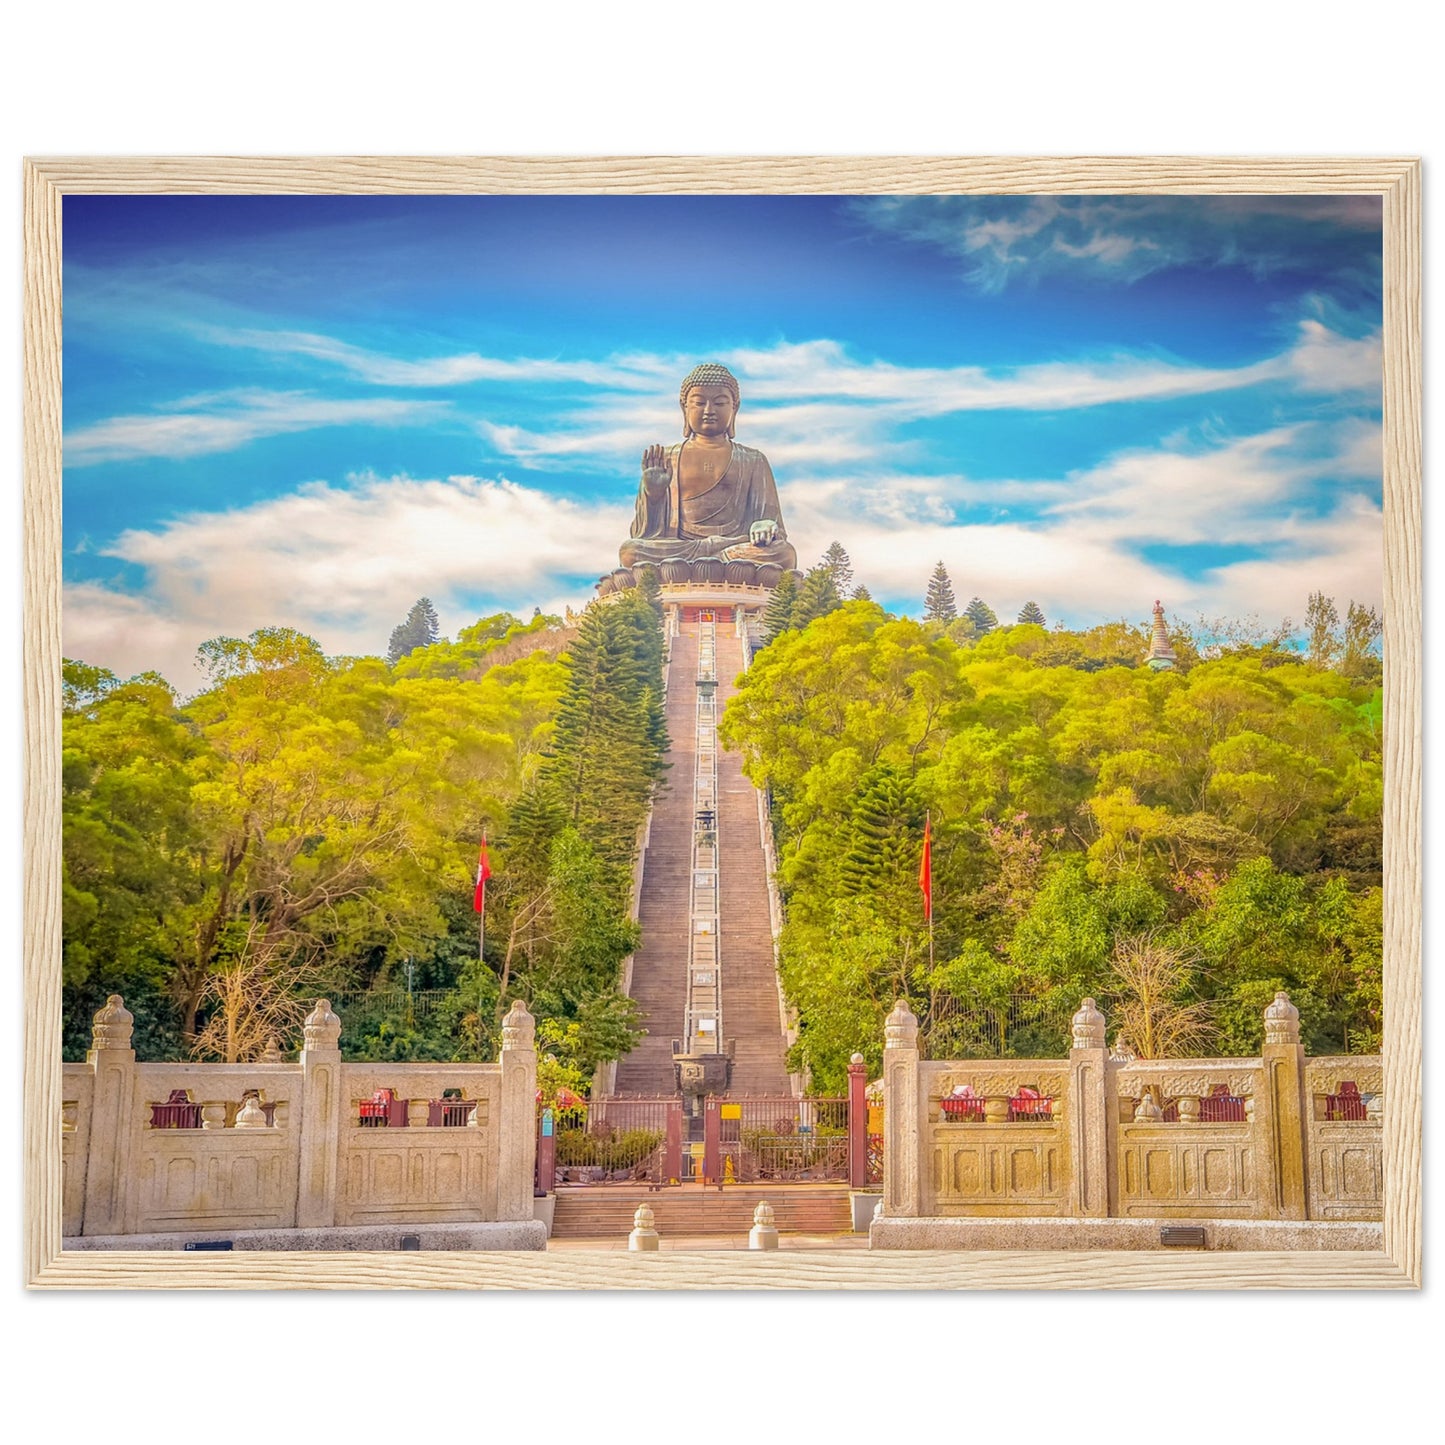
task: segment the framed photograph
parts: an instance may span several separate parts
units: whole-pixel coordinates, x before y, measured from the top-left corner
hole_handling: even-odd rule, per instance
[[[1420,163],[1410,158],[244,158],[36,159],[25,164],[26,865],[25,1046],[27,1281],[47,1288],[1415,1288],[1421,1283],[1421,526]]]

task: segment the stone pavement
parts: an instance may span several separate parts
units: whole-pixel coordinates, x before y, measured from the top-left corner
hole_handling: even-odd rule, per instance
[[[868,1246],[867,1233],[835,1235],[781,1235],[779,1241],[779,1251],[866,1250]],[[664,1252],[710,1252],[736,1250],[748,1251],[748,1235],[736,1235],[720,1235],[664,1237],[660,1240],[660,1250]],[[550,1240],[547,1246],[547,1252],[613,1250],[627,1251],[628,1242],[625,1234],[619,1238]]]

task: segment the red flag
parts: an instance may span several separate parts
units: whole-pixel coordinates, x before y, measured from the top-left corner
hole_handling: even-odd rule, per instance
[[[486,881],[492,876],[488,858],[486,837],[485,833],[480,848],[474,896],[474,912],[480,913],[484,912]]]
[[[925,829],[919,878],[919,887],[923,894],[924,915],[926,920],[931,921],[932,909],[931,835],[931,815],[926,815]]]

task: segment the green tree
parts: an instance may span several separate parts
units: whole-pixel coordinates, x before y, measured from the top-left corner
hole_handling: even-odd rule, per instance
[[[631,866],[639,830],[650,804],[653,789],[664,773],[667,739],[662,703],[662,631],[656,608],[633,587],[608,604],[594,603],[586,610],[567,660],[568,682],[558,708],[552,749],[541,770],[543,777],[566,802],[569,820],[609,863],[624,871]]]
[[[834,540],[823,555],[821,565],[827,568],[831,575],[835,589],[840,598],[848,594],[853,582],[853,571],[849,555],[840,542]]]
[[[1018,615],[1017,621],[1022,624],[1031,624],[1041,626],[1046,626],[1046,617],[1039,605],[1034,601],[1030,600],[1025,605]]]
[[[874,767],[862,778],[852,808],[852,824],[839,870],[845,894],[869,893],[878,898],[881,909],[895,911],[902,902],[917,910],[916,888],[924,811],[916,786],[907,773],[897,765],[885,762]]]
[[[1374,680],[1379,680],[1382,674],[1382,663],[1374,648],[1383,633],[1383,620],[1376,610],[1350,600],[1347,612],[1340,664],[1340,669],[1347,677]]]
[[[394,629],[391,635],[387,655],[388,662],[394,664],[419,648],[428,647],[437,642],[439,635],[439,621],[433,605],[429,598],[421,597],[414,603],[405,620]]]
[[[1336,630],[1340,619],[1334,601],[1320,592],[1312,592],[1309,597],[1305,620],[1308,660],[1315,667],[1322,668],[1331,666],[1339,655],[1340,645]]]
[[[978,597],[974,597],[965,610],[965,614],[974,627],[975,634],[981,637],[998,626],[998,619],[992,609]]]
[[[951,623],[959,614],[949,575],[941,559],[933,571],[926,589],[923,617],[924,621]]]
[[[800,628],[838,609],[842,602],[832,569],[826,565],[821,565],[810,570],[799,588],[792,614],[792,626]]]
[[[762,629],[766,641],[774,641],[781,633],[794,629],[796,625],[794,618],[798,597],[798,587],[793,572],[785,572],[773,590],[763,614]]]

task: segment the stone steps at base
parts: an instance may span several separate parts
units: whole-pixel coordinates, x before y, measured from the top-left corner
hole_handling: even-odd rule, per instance
[[[850,1192],[846,1186],[748,1185],[705,1188],[693,1184],[653,1191],[642,1188],[606,1185],[558,1189],[551,1238],[619,1238],[630,1232],[637,1207],[645,1203],[653,1209],[658,1231],[663,1237],[717,1234],[744,1235],[752,1226],[755,1206],[764,1200],[774,1208],[776,1226],[781,1233],[827,1234],[852,1232]]]

